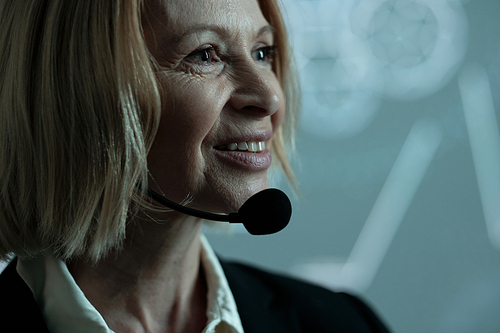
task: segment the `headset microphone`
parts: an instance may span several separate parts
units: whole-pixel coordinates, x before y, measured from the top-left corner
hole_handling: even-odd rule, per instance
[[[231,213],[228,215],[222,215],[201,211],[183,206],[169,200],[148,188],[147,193],[150,197],[159,203],[167,207],[182,213],[204,219],[234,223],[242,223],[250,234],[255,235],[261,235],[272,234],[280,231],[288,225],[292,211],[291,203],[285,193],[277,189],[267,189],[257,193],[248,199],[242,206],[237,213]]]

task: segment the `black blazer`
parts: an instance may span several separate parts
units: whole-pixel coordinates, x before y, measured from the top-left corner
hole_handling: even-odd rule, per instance
[[[245,333],[292,333],[296,332],[319,333],[350,332],[354,333],[375,332],[389,332],[382,323],[366,305],[358,299],[345,293],[334,293],[322,288],[318,287],[286,277],[268,273],[248,266],[221,261],[221,263],[236,301]],[[15,269],[16,259],[0,274],[0,322],[2,326],[2,332],[7,332],[12,328],[12,332],[49,333],[41,313],[34,299],[32,292],[19,275]]]

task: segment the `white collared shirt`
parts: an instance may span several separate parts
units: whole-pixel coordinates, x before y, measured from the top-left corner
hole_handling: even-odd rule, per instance
[[[41,310],[50,333],[113,333],[106,323],[101,315],[87,299],[73,278],[64,262],[57,259],[52,255],[46,255],[28,261],[18,260],[17,271],[33,292],[36,301]],[[207,324],[202,333],[244,333],[235,301],[221,266],[206,238],[202,234],[201,239],[201,264],[204,270],[207,282],[208,291],[207,296]]]

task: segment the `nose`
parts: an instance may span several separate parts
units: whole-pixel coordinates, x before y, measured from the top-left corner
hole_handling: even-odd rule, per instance
[[[279,110],[282,102],[278,93],[279,84],[276,78],[270,69],[263,68],[256,64],[250,64],[236,73],[234,78],[236,86],[231,96],[231,104],[237,111],[251,113],[261,117],[271,116]]]

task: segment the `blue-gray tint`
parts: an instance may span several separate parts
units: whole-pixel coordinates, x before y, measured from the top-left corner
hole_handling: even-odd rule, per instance
[[[298,160],[294,162],[304,200],[295,198],[283,178],[276,178],[275,184],[291,194],[294,212],[290,226],[279,234],[261,237],[252,237],[235,229],[233,235],[207,234],[219,255],[238,259],[312,280],[333,289],[348,289],[363,295],[389,323],[396,332],[416,333],[427,332],[500,333],[500,188],[499,125],[500,111],[500,0],[342,0],[308,1],[286,0],[283,5],[287,10],[303,88],[303,111],[297,143]]]

